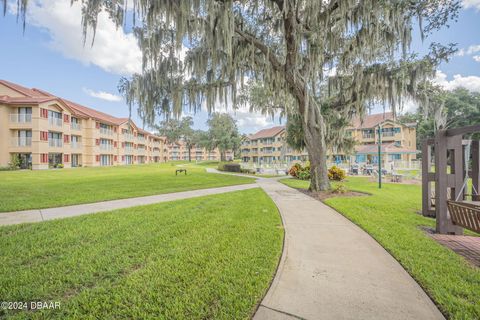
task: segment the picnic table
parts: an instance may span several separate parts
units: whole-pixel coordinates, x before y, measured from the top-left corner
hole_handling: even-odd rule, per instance
[[[187,174],[187,169],[176,169],[175,173],[176,173],[177,176],[178,174],[179,173],[185,172],[184,173],[186,176]]]

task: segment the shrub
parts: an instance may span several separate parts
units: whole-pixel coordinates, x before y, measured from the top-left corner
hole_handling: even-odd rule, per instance
[[[222,171],[233,172],[241,172],[241,167],[239,163],[231,162],[220,162],[218,166],[218,170]]]
[[[64,168],[64,165],[60,163],[61,164],[57,164],[56,167],[57,168]]]
[[[340,181],[344,180],[346,176],[346,174],[344,170],[336,166],[332,166],[328,171],[328,176],[329,180]]]
[[[343,194],[347,192],[348,190],[346,186],[342,184],[336,184],[331,190],[332,193],[341,194]]]
[[[8,171],[15,170],[13,169],[9,166],[2,166],[4,167],[0,167],[0,171]]]
[[[303,180],[309,180],[310,178],[310,165],[308,164],[304,167],[300,166],[302,165],[298,163],[295,163],[290,169],[288,173],[293,177]]]

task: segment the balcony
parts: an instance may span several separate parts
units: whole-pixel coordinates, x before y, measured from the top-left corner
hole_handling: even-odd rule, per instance
[[[160,156],[160,151],[153,151],[153,156]]]
[[[134,136],[131,134],[124,134],[124,139],[127,141],[132,141],[134,140]]]
[[[50,138],[48,141],[50,147],[62,147],[63,145],[63,141],[62,139],[54,138]]]
[[[363,139],[372,139],[374,138],[374,134],[363,134]]]
[[[32,119],[32,115],[30,114],[10,114],[10,122],[13,123],[31,123]]]
[[[382,137],[393,137],[395,136],[395,132],[391,131],[392,132],[382,132]]]
[[[11,142],[12,147],[27,147],[31,146],[32,142],[32,138],[30,137],[16,137],[18,138],[13,138]]]
[[[139,148],[138,151],[139,156],[140,155],[144,155],[146,153],[146,149],[143,149]]]
[[[109,136],[113,135],[113,131],[111,129],[105,128],[100,128],[99,131],[100,129],[100,134],[104,135],[108,135]]]
[[[71,144],[71,148],[74,149],[82,149],[82,144],[79,142],[73,142],[72,140]]]
[[[49,116],[48,121],[51,126],[62,127],[63,123],[63,120],[60,118],[56,118],[50,117]]]
[[[100,147],[99,145],[100,150],[109,151],[113,150],[113,145],[111,144],[100,144]]]
[[[135,149],[132,147],[125,147],[125,153],[133,153]]]
[[[145,142],[145,138],[143,137],[138,136],[137,139],[138,142],[140,143]]]
[[[72,122],[71,125],[71,129],[74,130],[80,131],[81,129],[81,125],[78,123],[76,123]]]

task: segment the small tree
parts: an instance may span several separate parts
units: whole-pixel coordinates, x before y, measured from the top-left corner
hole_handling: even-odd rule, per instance
[[[221,157],[221,161],[226,161],[226,151],[230,150],[234,150],[240,146],[241,142],[241,137],[238,130],[235,120],[228,114],[224,113],[213,113],[209,119],[207,120],[207,124],[209,128],[207,133],[208,137],[208,149],[212,150],[218,148],[220,152]]]
[[[186,147],[188,151],[188,160],[191,161],[191,150],[195,145],[198,141],[195,130],[191,129],[194,123],[192,117],[185,117],[179,120],[177,119],[167,119],[161,122],[158,127],[159,134],[166,137],[168,143],[175,143],[181,140],[184,142]]]

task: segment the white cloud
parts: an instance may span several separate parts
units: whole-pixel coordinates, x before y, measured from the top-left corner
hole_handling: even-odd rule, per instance
[[[83,43],[81,21],[81,2],[74,2],[72,6],[70,0],[36,0],[29,4],[27,23],[46,30],[50,36],[50,47],[60,52],[66,57],[80,61],[86,65],[95,65],[110,73],[121,75],[130,75],[136,72],[141,72],[141,65],[142,55],[133,34],[126,34],[121,28],[117,28],[105,12],[101,13],[98,18],[98,22],[94,45],[90,46],[93,32],[90,32],[84,47]]]
[[[472,55],[476,53],[480,52],[480,45],[472,45],[467,48],[462,48],[455,54],[458,56],[463,56],[461,57],[468,55]],[[475,60],[475,57],[474,58]]]
[[[473,56],[473,58],[476,62],[480,62],[480,55],[477,55]]]
[[[466,8],[474,8],[478,10],[480,10],[480,0],[463,0],[462,3],[465,9]]]
[[[447,75],[441,71],[437,71],[436,77],[433,81],[447,90],[452,90],[456,88],[462,87],[475,92],[480,92],[480,76],[463,76],[459,74],[453,76],[452,80],[447,80]]]
[[[112,102],[117,102],[122,101],[122,97],[121,96],[110,93],[103,91],[95,91],[87,88],[83,88],[83,91],[90,96],[93,97],[104,100]]]

